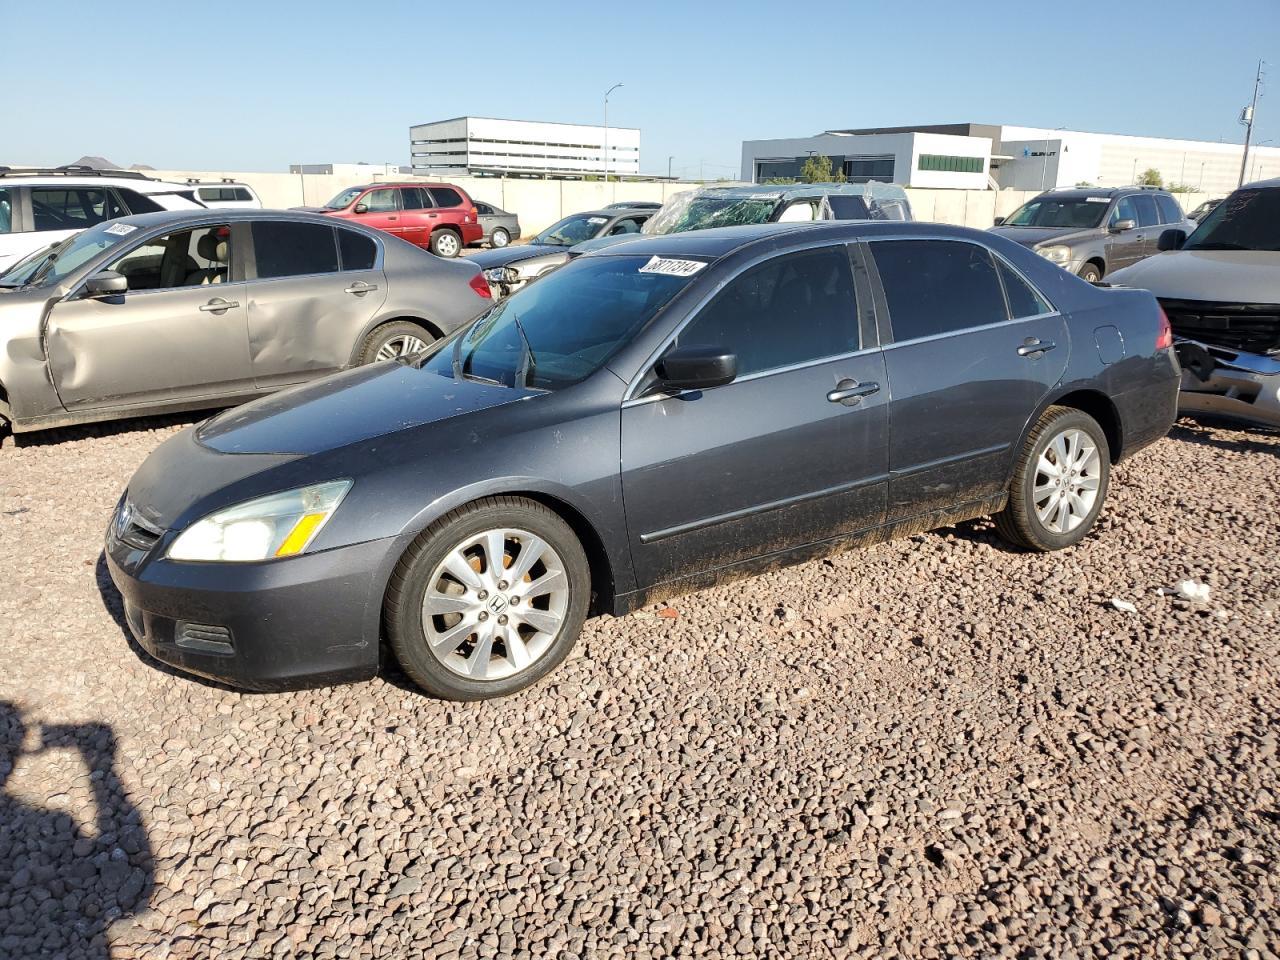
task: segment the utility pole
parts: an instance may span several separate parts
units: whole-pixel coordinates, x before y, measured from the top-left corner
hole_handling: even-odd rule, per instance
[[[672,175],[672,162],[674,158],[673,156],[668,156],[668,179],[671,179]]]
[[[608,90],[604,97],[604,181],[608,183],[608,169],[609,165],[608,146],[608,100],[610,93],[624,85],[621,83],[617,83]]]
[[[1238,187],[1243,185],[1247,168],[1249,150],[1256,106],[1263,74],[1262,68],[1264,63],[1261,59],[1258,64],[1252,98],[1250,105],[1242,110],[1239,122],[1246,126],[1246,131],[1242,161],[1238,183]]]

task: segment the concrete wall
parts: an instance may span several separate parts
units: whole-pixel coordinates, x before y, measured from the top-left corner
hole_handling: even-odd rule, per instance
[[[566,215],[623,201],[665,201],[675,194],[703,186],[697,183],[640,182],[633,183],[493,178],[439,178],[463,187],[474,200],[488,202],[518,215],[526,238]],[[252,185],[268,208],[321,205],[344,188],[360,183],[389,180],[412,181],[411,177],[311,175],[225,171],[155,171],[151,176],[182,182],[191,177],[215,181],[225,177]],[[967,190],[906,188],[916,219],[982,228],[991,227],[994,216],[1007,216],[1039,190]],[[1178,203],[1188,212],[1209,196],[1205,194],[1177,194]]]

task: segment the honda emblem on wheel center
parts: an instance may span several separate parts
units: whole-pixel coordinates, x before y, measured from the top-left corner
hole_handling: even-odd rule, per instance
[[[490,609],[494,614],[501,613],[507,607],[508,603],[505,597],[496,594],[491,600],[489,604]]]

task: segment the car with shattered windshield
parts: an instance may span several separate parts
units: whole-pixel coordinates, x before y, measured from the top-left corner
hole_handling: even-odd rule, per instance
[[[1154,254],[1160,231],[1169,228],[1190,230],[1195,227],[1170,193],[1145,187],[1130,187],[1110,189],[1090,187],[1051,190],[1032,198],[1007,217],[997,217],[992,232],[1022,244],[1048,260],[1091,283]]]
[[[1166,231],[1158,240],[1161,253],[1112,276],[1111,283],[1148,290],[1156,296],[1172,324],[1183,369],[1180,407],[1186,411],[1225,415],[1280,428],[1280,178],[1248,184],[1218,203],[1190,234],[1179,228]]]
[[[938,223],[828,222],[732,227],[646,237],[583,256],[507,298],[425,354],[352,370],[258,400],[174,435],[154,450],[128,483],[108,527],[105,552],[130,630],[147,652],[180,670],[262,690],[366,678],[379,671],[384,649],[424,691],[460,701],[502,696],[527,687],[565,661],[588,614],[624,614],[654,600],[855,546],[990,514],[1009,541],[1031,551],[1069,548],[1089,535],[1105,505],[1112,466],[1165,434],[1175,417],[1178,371],[1167,322],[1150,293],[1090,286],[1003,237]]]

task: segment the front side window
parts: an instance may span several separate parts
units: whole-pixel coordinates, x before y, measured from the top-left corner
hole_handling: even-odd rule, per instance
[[[719,347],[736,354],[738,376],[850,353],[860,348],[856,302],[848,254],[842,245],[780,256],[751,268],[732,280],[679,334],[677,344]]]
[[[534,244],[561,246],[570,246],[594,238],[599,230],[609,221],[609,217],[597,215],[572,215],[561,220],[536,235],[530,242]]]
[[[599,369],[623,346],[645,327],[692,278],[652,271],[649,256],[610,256],[580,258],[512,295],[475,321],[468,329],[425,361],[424,367],[443,376],[477,379],[513,386],[555,389],[575,383]]]
[[[375,263],[377,250],[375,242],[370,238],[351,230],[337,228],[342,269],[345,271],[373,269]]]
[[[400,207],[400,191],[393,188],[386,188],[369,191],[360,202],[372,213],[397,211]]]
[[[222,224],[178,231],[149,240],[126,253],[107,268],[128,278],[130,291],[164,289],[222,283],[227,281],[230,261],[230,231],[228,225]]]
[[[7,188],[0,188],[0,234],[10,233],[13,229],[13,209],[14,205],[13,192]]]
[[[1025,227],[1052,227],[1091,228],[1099,226],[1106,211],[1109,201],[1107,197],[1089,198],[1057,198],[1041,196],[1026,203],[1005,219],[1002,226]]]
[[[611,227],[608,234],[610,236],[634,234],[639,234],[641,230],[641,225],[644,219],[630,218],[621,219]]]
[[[432,187],[427,189],[430,195],[436,205],[443,208],[462,206],[464,201],[461,195],[454,189],[447,187]]]
[[[338,257],[334,228],[328,225],[287,221],[256,221],[251,226],[258,279],[263,279],[331,273],[338,271]]]
[[[1136,225],[1138,222],[1138,212],[1132,197],[1126,197],[1119,200],[1108,223],[1114,227],[1120,220],[1130,220]]]
[[[893,240],[870,243],[888,307],[895,343],[948,333],[1008,320],[1008,313],[991,253],[983,247],[968,242],[935,240]]]
[[[77,230],[123,215],[123,211],[104,188],[92,188],[31,187],[30,196],[34,223],[36,231]]]
[[[1255,188],[1237,190],[1214,207],[1204,218],[1183,247],[1184,250],[1229,250],[1280,251],[1280,188]]]

